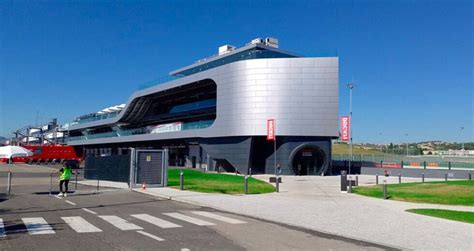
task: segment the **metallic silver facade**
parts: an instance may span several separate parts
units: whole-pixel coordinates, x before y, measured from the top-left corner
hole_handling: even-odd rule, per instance
[[[202,137],[202,138],[244,136],[259,136],[266,135],[266,120],[272,118],[276,119],[276,134],[283,136],[309,136],[338,137],[338,57],[322,57],[320,58],[291,58],[257,59],[236,62],[221,66],[136,92],[130,97],[124,110],[115,118],[75,125],[69,130],[76,130],[97,126],[117,123],[135,98],[162,91],[171,88],[205,79],[211,79],[217,83],[217,116],[215,122],[208,128],[175,132],[126,136],[120,137],[70,141],[68,145],[82,145],[139,141]]]

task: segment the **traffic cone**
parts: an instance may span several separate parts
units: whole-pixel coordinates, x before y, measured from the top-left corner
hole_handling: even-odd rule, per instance
[[[143,182],[141,190],[144,191],[146,190],[146,184],[147,183]]]

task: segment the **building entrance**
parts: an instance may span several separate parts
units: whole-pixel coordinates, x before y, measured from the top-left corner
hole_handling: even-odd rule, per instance
[[[325,155],[323,151],[319,147],[313,146],[305,146],[296,152],[296,153],[293,157],[292,164],[295,175],[320,175],[324,170],[325,159]]]

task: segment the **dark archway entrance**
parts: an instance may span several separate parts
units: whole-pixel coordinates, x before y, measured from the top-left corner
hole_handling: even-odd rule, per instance
[[[323,151],[319,147],[313,146],[305,146],[298,150],[294,155],[292,160],[292,164],[293,170],[296,175],[320,175],[324,171],[324,167],[326,163],[326,157]]]

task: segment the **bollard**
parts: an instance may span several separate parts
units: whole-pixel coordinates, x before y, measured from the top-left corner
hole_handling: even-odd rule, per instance
[[[422,173],[422,181],[424,184],[425,180],[425,175],[426,174]]]
[[[99,192],[99,184],[100,186],[99,181],[99,175],[97,175],[97,182],[96,191]]]
[[[405,162],[401,161],[401,166],[402,170],[404,167],[404,163]]]
[[[184,173],[182,170],[180,173],[180,190],[184,190]]]
[[[358,186],[358,175],[356,175],[355,179],[356,177],[355,182],[355,186]]]
[[[352,179],[353,178],[349,177],[349,182],[348,193],[352,193]]]
[[[449,173],[445,172],[445,182],[449,181],[448,180],[448,174]]]
[[[53,173],[51,173],[50,175],[50,179],[49,192],[50,197],[52,194],[52,179]]]
[[[383,187],[384,200],[386,200],[388,197],[387,189],[387,185],[386,180],[384,180]]]
[[[77,190],[78,177],[78,173],[76,170],[75,175],[75,190]]]
[[[449,160],[448,165],[448,169],[451,170],[451,162]]]
[[[424,168],[425,170],[426,168],[426,162],[425,160],[423,164]]]
[[[401,173],[398,174],[399,184],[401,184]]]
[[[468,180],[471,180],[471,171],[469,171],[468,176]]]
[[[383,168],[383,160],[381,160],[380,163],[380,168]]]
[[[341,171],[341,179],[340,186],[341,184],[340,189],[342,191],[347,191],[347,172],[345,171]]]
[[[378,174],[376,174],[376,185],[380,184],[379,183]]]
[[[245,175],[244,180],[244,193],[247,194],[248,194],[248,177],[249,176]]]
[[[275,179],[276,189],[277,194],[279,191],[279,175],[276,175],[276,181]]]
[[[7,188],[7,195],[10,196],[11,192],[11,183],[12,173],[10,172],[8,172]]]

